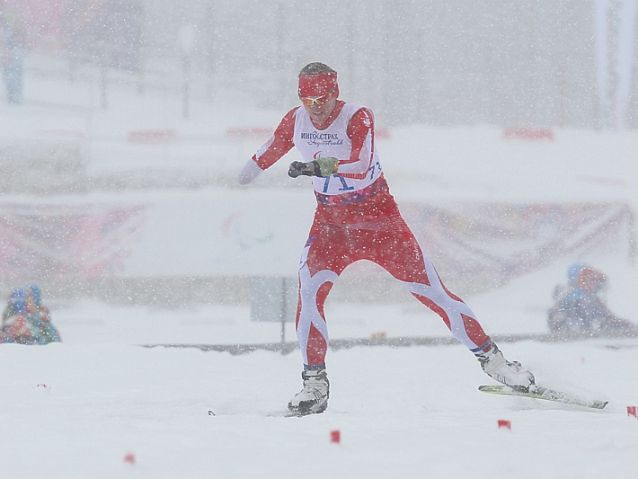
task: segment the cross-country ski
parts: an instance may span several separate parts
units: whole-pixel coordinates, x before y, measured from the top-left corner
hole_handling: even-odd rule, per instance
[[[519,389],[501,385],[482,385],[478,387],[480,391],[492,394],[512,396],[517,396],[556,402],[582,407],[598,409],[604,409],[608,401],[592,399],[586,399],[567,393],[540,386],[536,386],[532,388]]]

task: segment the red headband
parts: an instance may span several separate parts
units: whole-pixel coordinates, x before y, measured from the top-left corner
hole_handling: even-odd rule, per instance
[[[320,97],[334,92],[338,98],[339,90],[337,80],[337,74],[334,72],[324,72],[319,74],[307,75],[303,75],[299,77],[298,90],[299,97]]]

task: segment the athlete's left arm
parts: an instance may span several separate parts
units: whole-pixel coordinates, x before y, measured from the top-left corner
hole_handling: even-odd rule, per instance
[[[357,164],[357,171],[352,171],[351,167],[349,172],[340,172],[337,169],[337,175],[346,178],[361,179],[365,178],[373,161],[374,153],[374,118],[372,112],[366,108],[361,108],[353,115],[348,124],[347,129],[347,134],[351,141],[351,148],[350,157],[346,160],[340,160],[338,165],[347,165]],[[368,152],[364,147],[368,135],[370,135],[370,147]]]

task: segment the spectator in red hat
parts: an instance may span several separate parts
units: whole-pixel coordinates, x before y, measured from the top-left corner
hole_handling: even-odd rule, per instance
[[[605,303],[604,294],[608,281],[605,273],[591,266],[584,264],[578,264],[568,267],[568,287],[557,287],[555,295],[555,302],[548,312],[548,325],[551,332],[558,335],[607,335],[638,334],[638,327],[629,321],[614,314]]]

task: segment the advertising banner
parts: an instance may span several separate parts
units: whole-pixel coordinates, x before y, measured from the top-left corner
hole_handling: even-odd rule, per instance
[[[243,192],[219,191],[162,198],[154,201],[136,201],[77,204],[44,203],[0,204],[0,280],[5,284],[25,280],[52,281],[66,279],[181,277],[296,277],[298,261],[312,219],[314,197],[296,192],[269,193],[266,201],[255,195],[244,196]],[[491,289],[564,258],[578,257],[601,251],[612,251],[630,257],[633,253],[633,213],[627,205],[614,203],[518,204],[461,202],[443,205],[405,203],[401,212],[445,279],[453,275],[455,283],[472,285],[472,289]]]

